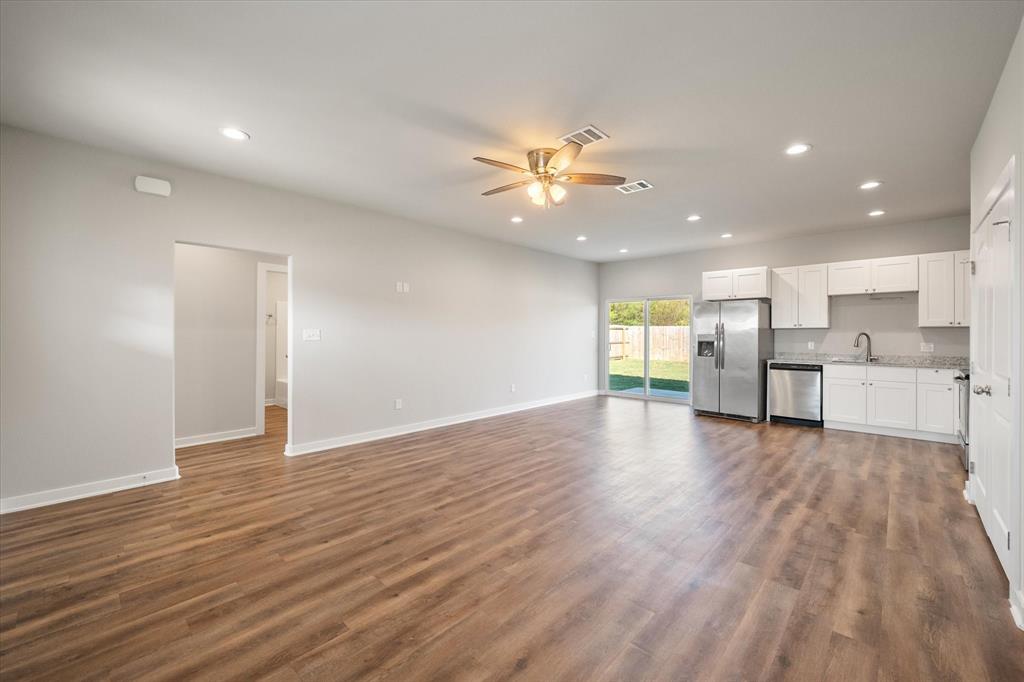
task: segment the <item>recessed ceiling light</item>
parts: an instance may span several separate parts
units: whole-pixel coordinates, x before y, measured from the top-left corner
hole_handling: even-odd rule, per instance
[[[621,248],[620,250],[619,248],[619,253],[628,253],[629,250],[626,248]]]
[[[788,155],[800,155],[805,153],[812,149],[812,145],[805,143],[795,143],[786,148],[785,153]]]
[[[884,215],[886,212],[883,210],[874,210],[870,212],[867,214],[871,217],[878,217]]]
[[[701,220],[702,216],[701,216],[697,214],[691,214],[685,219],[690,222],[695,222]]]
[[[580,235],[576,237],[576,241],[582,242],[587,240],[587,237],[584,235]]]
[[[879,187],[883,182],[875,180],[871,180],[863,183],[858,187],[862,190],[869,190],[874,189]]]
[[[223,136],[236,141],[245,141],[250,139],[250,135],[241,129],[229,127],[220,128],[220,132]]]
[[[725,233],[720,235],[721,238],[726,239],[732,238],[734,236],[730,233]]]
[[[514,216],[509,219],[513,223],[521,223],[523,222],[523,218],[519,216]]]

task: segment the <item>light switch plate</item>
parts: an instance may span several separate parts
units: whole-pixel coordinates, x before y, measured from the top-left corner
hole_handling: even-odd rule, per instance
[[[397,410],[401,410],[403,407],[403,400],[399,398],[394,400],[394,409]]]
[[[815,349],[815,342],[811,341],[807,341],[807,347],[810,351]]]
[[[920,343],[920,352],[934,352],[934,343]]]
[[[402,289],[403,293],[409,293],[410,291],[410,284],[407,282],[403,282],[402,285]]]
[[[302,341],[321,341],[321,329],[317,328],[302,329]]]

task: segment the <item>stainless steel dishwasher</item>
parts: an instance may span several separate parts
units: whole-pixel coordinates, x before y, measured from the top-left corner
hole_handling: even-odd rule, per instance
[[[822,404],[822,366],[813,364],[781,363],[771,363],[769,367],[769,385],[770,421],[820,427],[823,427]]]

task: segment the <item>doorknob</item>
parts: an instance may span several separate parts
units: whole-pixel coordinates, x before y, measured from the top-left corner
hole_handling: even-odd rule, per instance
[[[974,386],[973,392],[978,395],[984,395],[991,396],[992,394],[990,384],[985,386]]]

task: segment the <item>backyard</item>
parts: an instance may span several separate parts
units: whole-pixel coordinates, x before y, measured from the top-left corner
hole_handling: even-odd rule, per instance
[[[652,360],[650,364],[651,377],[650,382],[651,390],[662,390],[689,393],[689,366],[687,360]],[[643,360],[639,358],[609,359],[609,389],[620,391],[643,387]]]

